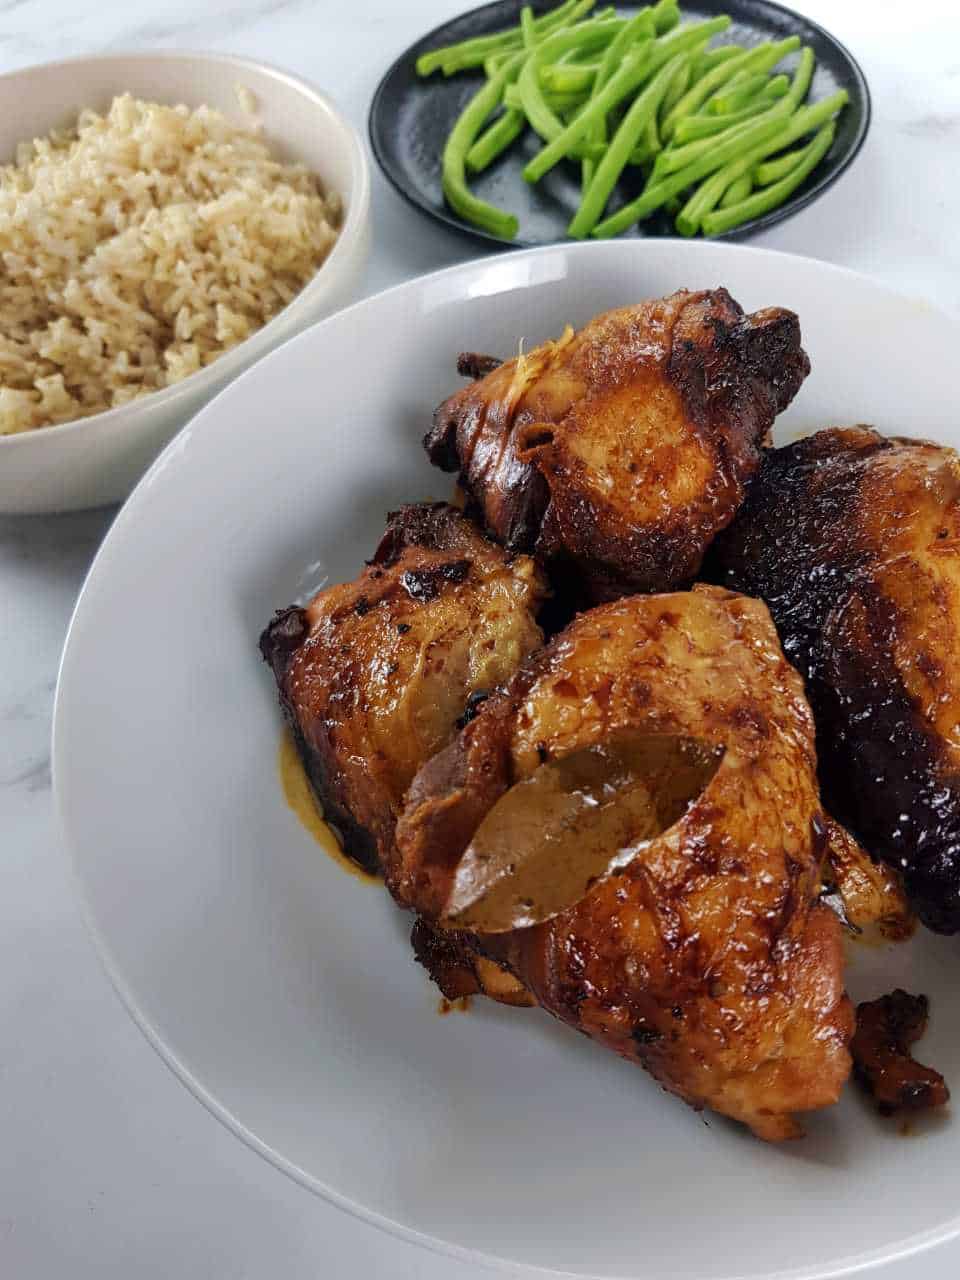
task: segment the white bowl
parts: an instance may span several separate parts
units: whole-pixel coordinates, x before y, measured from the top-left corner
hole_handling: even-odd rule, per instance
[[[918,1120],[911,1139],[870,1112],[851,1085],[839,1106],[810,1117],[808,1138],[777,1148],[664,1096],[645,1074],[539,1012],[477,1002],[468,1016],[436,1017],[437,995],[407,945],[410,923],[382,889],[346,874],[301,826],[284,799],[276,769],[281,719],[274,682],[257,652],[257,635],[274,611],[327,581],[352,579],[381,536],[388,508],[450,493],[452,481],[429,466],[420,441],[436,402],[460,384],[454,366],[460,349],[510,354],[610,308],[669,291],[725,284],[748,310],[775,303],[798,311],[813,371],[777,428],[780,442],[829,424],[869,421],[886,433],[920,435],[960,446],[952,372],[960,321],[831,264],[723,244],[645,239],[574,245],[495,256],[406,283],[336,314],[263,360],[202,411],[152,469],[113,524],[80,597],[62,661],[54,725],[53,774],[59,812],[91,924],[114,981],[140,1025],[195,1094],[254,1148],[331,1201],[403,1236],[474,1261],[478,1274],[494,1256],[516,1273],[666,1280],[822,1280],[905,1255],[960,1233],[960,1114]],[[859,1001],[899,986],[930,995],[932,1018],[917,1055],[960,1086],[960,940],[921,932],[903,947],[851,947],[848,990]],[[958,1265],[945,1257],[900,1274],[955,1278]],[[316,431],[318,383],[329,431]]]
[[[263,328],[203,370],[174,385],[125,406],[62,425],[0,437],[0,514],[78,510],[122,500],[166,443],[218,390],[267,351],[344,304],[354,293],[368,250],[370,181],[365,149],[358,135],[323,93],[291,74],[242,58],[206,53],[156,52],[87,57],[37,66],[0,76],[0,161],[8,162],[18,143],[70,123],[84,106],[104,110],[115,95],[129,91],[136,97],[166,103],[216,107],[237,124],[250,124],[237,99],[238,85],[252,90],[266,138],[283,159],[303,162],[344,199],[344,220],[335,246],[316,275],[287,307]]]

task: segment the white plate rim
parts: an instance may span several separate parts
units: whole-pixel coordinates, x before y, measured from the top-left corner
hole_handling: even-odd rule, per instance
[[[556,255],[565,256],[607,252],[625,246],[618,241],[540,246],[501,254],[482,255],[406,280],[356,301],[293,336],[262,357],[215,395],[167,445],[118,511],[87,572],[68,625],[58,671],[51,730],[51,769],[55,811],[81,913],[105,972],[130,1017],[170,1070],[205,1108],[248,1147],[294,1181],[354,1217],[400,1239],[465,1263],[505,1273],[558,1277],[564,1280],[637,1280],[636,1273],[611,1276],[541,1266],[458,1245],[407,1226],[337,1191],[264,1142],[208,1090],[155,1030],[122,973],[98,924],[80,875],[79,852],[71,839],[59,782],[64,767],[61,756],[61,692],[69,674],[73,635],[80,630],[89,584],[107,562],[114,545],[137,514],[138,499],[181,450],[184,441],[220,400],[246,381],[261,374],[263,364],[293,344],[314,341],[316,333],[346,316],[377,305],[383,298],[414,291],[430,283],[506,263]],[[730,256],[805,263],[818,272],[853,281],[910,306],[920,305],[955,328],[958,319],[943,307],[850,268],[812,257],[748,245],[663,237],[653,242],[629,241],[631,253],[679,251],[695,255],[705,248]],[[772,1271],[765,1280],[836,1280],[922,1255],[960,1236],[960,1211],[953,1221],[908,1238],[897,1245],[850,1255],[830,1264]],[[756,1280],[756,1274],[730,1273],[716,1280]]]

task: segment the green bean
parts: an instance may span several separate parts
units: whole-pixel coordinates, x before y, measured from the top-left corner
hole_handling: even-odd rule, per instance
[[[477,173],[487,168],[516,138],[523,131],[526,122],[522,111],[515,108],[508,108],[486,130],[471,147],[466,156],[466,167],[470,172]]]
[[[552,94],[545,97],[545,101],[552,111],[559,117],[568,112],[582,107],[588,100],[588,95],[581,93],[566,93],[564,94]]]
[[[586,66],[594,69],[598,64],[598,51],[591,47],[581,48],[574,44],[556,56],[550,67],[580,68]],[[613,7],[595,10],[588,19],[591,23],[611,20],[624,21],[618,17]],[[583,25],[564,23],[558,30],[570,31],[572,25]],[[544,75],[550,74],[548,67],[542,67],[541,72],[541,82]]]
[[[510,52],[502,52],[489,55],[483,62],[483,66],[484,72],[488,79],[492,77],[509,58],[514,55]]]
[[[465,174],[466,156],[488,117],[499,103],[509,79],[517,73],[527,55],[523,52],[517,54],[498,71],[472,98],[456,122],[445,144],[442,160],[442,187],[447,202],[461,217],[479,227],[505,239],[515,238],[519,224],[516,217],[476,197],[467,187]]]
[[[785,96],[789,92],[791,83],[789,76],[783,73],[772,77],[756,96],[757,99],[775,100]]]
[[[607,47],[601,58],[594,87],[598,90],[603,87],[617,69],[620,62],[631,45],[639,40],[652,38],[656,33],[654,10],[646,7],[628,21]]]
[[[597,0],[564,0],[556,8],[533,20],[532,25],[536,39],[543,39],[553,32],[578,21],[594,8]],[[453,55],[444,59],[443,74],[447,76],[477,64],[476,56]],[[500,37],[510,37],[513,42],[513,52],[524,46],[522,26],[513,28],[501,33],[495,33],[485,39],[494,40]],[[485,37],[479,37],[481,42]]]
[[[736,45],[724,45],[705,50],[691,69],[691,80],[697,80],[704,74],[723,62],[739,55],[743,52],[743,47]]]
[[[730,26],[731,20],[728,15],[718,15],[714,18],[688,26],[677,28],[654,42],[650,66],[651,73],[657,71],[678,53],[685,52],[698,45],[705,47],[703,42]]]
[[[596,0],[566,0],[555,9],[550,11],[534,21],[538,37],[543,39],[567,26],[577,23],[594,9]],[[597,11],[596,16],[610,17],[614,12],[613,5]]]
[[[524,5],[521,10],[520,19],[520,28],[523,45],[527,49],[531,49],[537,41],[537,33],[534,21],[533,11],[529,5]]]
[[[692,71],[692,62],[687,62],[676,75],[664,98],[660,108],[661,119],[665,119],[669,112],[689,88]]]
[[[766,42],[746,51],[738,57],[728,59],[703,76],[676,105],[664,123],[664,136],[670,139],[679,120],[693,114],[706,100],[709,96],[739,73],[769,70],[787,54],[799,46],[799,39],[793,36],[776,44]]]
[[[729,165],[715,173],[700,184],[692,193],[677,215],[675,221],[675,228],[680,235],[687,237],[694,236],[700,228],[702,218],[715,208],[731,184],[749,171],[748,167],[737,162]]]
[[[827,98],[798,110],[785,120],[781,116],[777,121],[778,129],[770,136],[748,139],[731,137],[732,147],[724,140],[714,149],[715,153],[725,150],[718,164],[714,155],[702,156],[682,170],[657,181],[650,182],[640,196],[595,227],[592,233],[597,238],[614,236],[646,217],[673,197],[729,163],[729,173],[720,189],[719,199],[727,185],[759,162],[821,126],[850,100],[846,90],[840,90]]]
[[[752,55],[753,50],[742,50],[738,55],[720,62],[697,80],[673,106],[663,122],[664,137],[671,139],[680,120],[696,112],[713,92],[734,78]],[[760,47],[769,48],[769,44]]]
[[[580,93],[545,93],[543,97],[547,106],[557,115],[573,106],[581,105],[587,101],[587,95]],[[507,86],[504,92],[504,106],[523,111],[523,106],[519,86],[514,83]]]
[[[708,236],[720,235],[746,222],[762,216],[778,207],[792,194],[824,156],[832,143],[836,129],[835,123],[831,121],[819,130],[801,162],[783,178],[737,204],[708,215],[703,220],[704,234]]]
[[[766,161],[757,165],[754,174],[754,180],[757,186],[763,187],[780,180],[793,170],[804,158],[806,154],[813,145],[813,141],[803,147]]]
[[[594,84],[599,63],[591,64],[553,64],[543,68],[539,77],[542,88],[556,92],[589,92]]]
[[[651,9],[644,11],[651,13],[654,20],[656,34],[661,36],[680,24],[681,16],[677,0],[659,0]]]
[[[783,72],[770,78],[765,78],[765,73],[746,79],[752,79],[754,87],[752,91],[749,90],[746,80],[734,89],[731,85],[729,94],[716,95],[704,108],[722,114],[730,114],[759,99],[770,102],[786,95],[790,87],[790,77]],[[724,96],[729,96],[730,102],[728,106],[714,106],[713,103],[720,103]]]
[[[482,65],[486,57],[492,53],[518,49],[522,45],[521,32],[517,26],[488,36],[474,37],[461,42],[424,53],[416,60],[416,69],[419,76],[427,76],[440,69],[448,76],[458,70]],[[539,36],[545,36],[567,22],[574,22],[593,8],[596,0],[565,0],[556,9],[535,20],[534,25]]]
[[[593,93],[597,94],[608,82],[617,70],[630,47],[635,43],[652,38],[655,32],[653,9],[647,8],[642,10],[625,24],[606,48],[600,62],[593,85]]]
[[[748,173],[735,180],[727,189],[720,200],[720,208],[727,208],[739,203],[750,195],[753,189],[753,179]]]
[[[565,0],[565,3],[534,21],[536,43],[559,31],[576,24],[594,9],[597,0],[569,0]],[[449,59],[443,64],[443,75],[448,76],[477,63],[475,58],[469,62],[459,59],[454,61]],[[593,20],[616,17],[615,7],[609,6],[596,10],[592,15]],[[523,47],[522,32],[516,27],[511,34],[513,40],[512,51]]]
[[[655,116],[663,96],[682,63],[692,57],[689,50],[677,55],[662,67],[642,92],[635,98],[599,164],[587,191],[574,218],[568,228],[568,234],[576,238],[583,238],[591,231],[601,216],[610,194],[650,118]]]
[[[535,20],[534,25],[538,34],[542,37],[568,23],[576,22],[593,8],[593,4],[588,5],[582,0],[562,0],[564,1]]]
[[[647,167],[653,159],[655,153],[648,150],[644,140],[636,147],[627,160],[629,166],[638,166]]]
[[[648,75],[652,75],[676,54],[692,49],[703,48],[711,36],[731,25],[727,15],[719,15],[716,18],[674,30],[668,35],[654,41],[647,70]],[[651,131],[648,135],[646,142],[634,151],[627,163],[644,163],[655,155],[660,147],[659,135]]]
[[[586,61],[592,64],[596,61],[596,52],[591,50],[584,51],[576,47],[572,47],[557,58],[557,65],[581,65]],[[615,10],[611,9],[597,10],[591,15],[591,21],[604,20],[611,17],[616,17]]]
[[[657,156],[653,177],[658,179],[687,168],[702,157],[713,157],[717,161],[709,166],[707,173],[721,167],[741,149],[737,145],[742,137],[745,148],[758,143],[778,128],[783,119],[789,116],[806,95],[813,74],[814,56],[810,47],[805,47],[788,93],[753,120],[728,132],[716,144],[709,138],[680,147],[673,147]]]
[[[582,139],[588,138],[593,125],[602,119],[613,106],[635,90],[647,75],[650,41],[641,48],[629,54],[620,68],[599,92],[591,97],[572,122],[535,155],[522,171],[526,182],[536,182],[562,159]]]
[[[630,47],[641,40],[649,40],[656,34],[656,11],[675,7],[675,0],[661,0],[655,8],[645,8],[628,21],[605,49],[593,83],[592,95],[596,96],[606,85],[617,69]],[[606,116],[604,115],[593,123],[587,136],[587,142],[604,148],[608,136]],[[581,161],[581,193],[585,194],[593,178],[596,167],[596,158],[588,156]]]
[[[592,21],[581,23],[577,28],[566,28],[549,36],[527,56],[519,76],[518,84],[522,104],[528,121],[537,133],[548,142],[562,132],[564,126],[545,101],[539,81],[540,69],[571,47],[603,47],[622,27],[622,21]]]
[[[676,229],[682,236],[694,236],[702,225],[703,218],[722,202],[730,187],[745,178],[750,177],[757,159],[756,151],[745,154],[729,162],[700,184],[687,201],[676,220]]]
[[[728,114],[740,109],[770,82],[766,72],[759,72],[755,74],[746,74],[736,85],[732,82],[725,90],[714,94],[704,106],[704,110],[714,114]]]
[[[714,136],[753,118],[768,109],[773,99],[757,95],[756,99],[741,111],[728,115],[716,116],[699,114],[685,118],[678,123],[673,138],[674,145],[680,145]]]
[[[417,74],[424,78],[439,70],[444,70],[444,74],[452,74],[445,69],[448,64],[454,69],[483,64],[489,55],[519,49],[521,42],[516,29],[487,37],[479,37],[461,43],[426,52],[418,57],[415,64]]]

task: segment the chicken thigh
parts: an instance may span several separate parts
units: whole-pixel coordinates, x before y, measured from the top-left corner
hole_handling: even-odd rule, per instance
[[[798,1133],[794,1114],[834,1103],[850,1070],[851,1007],[844,991],[840,921],[818,898],[829,833],[817,791],[813,720],[798,676],[785,660],[764,604],[711,586],[689,592],[632,597],[585,612],[526,662],[501,692],[488,699],[455,741],[419,770],[397,828],[396,894],[422,914],[419,954],[441,984],[470,990],[472,957],[490,958],[505,966],[542,1007],[566,1023],[649,1070],[662,1086],[698,1108],[709,1107],[745,1123],[762,1138],[779,1139]],[[586,887],[581,899],[540,923],[506,932],[477,932],[449,927],[450,895],[483,823],[539,770],[625,733],[695,741],[720,759],[704,789],[663,833],[650,839],[619,824],[628,860]],[[517,832],[516,859],[543,839],[535,824],[532,834]]]
[[[495,538],[510,549],[537,554],[589,601],[612,599],[629,592],[667,590],[693,579],[711,539],[733,519],[775,416],[791,402],[809,370],[795,314],[775,308],[747,315],[723,288],[704,292],[687,292],[598,315],[577,333],[571,331],[495,368],[488,357],[461,356],[460,369],[477,379],[440,405],[424,444],[433,463],[457,472],[475,511]]]
[[[381,869],[390,884],[394,826],[407,786],[420,766],[448,742],[468,707],[508,678],[542,638],[535,617],[548,588],[541,572],[527,556],[508,557],[457,511],[443,503],[407,506],[392,514],[373,559],[356,580],[326,588],[305,606],[281,610],[261,636],[261,651],[274,670],[283,706],[326,818],[339,830],[346,853],[368,870]]]
[[[765,599],[777,624],[787,657],[804,676],[817,722],[821,785],[827,807],[874,855],[901,873],[919,918],[934,930],[950,934],[960,930],[960,459],[952,449],[920,441],[884,437],[865,427],[827,430],[767,454],[738,519],[716,545],[709,570],[714,580]]]

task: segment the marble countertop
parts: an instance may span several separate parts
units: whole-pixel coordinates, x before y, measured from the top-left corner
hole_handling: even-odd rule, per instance
[[[287,1180],[223,1129],[172,1076],[131,1022],[109,986],[80,920],[55,822],[50,785],[49,722],[60,651],[69,617],[87,567],[114,513],[108,510],[61,517],[0,519],[0,1027],[0,1274],[19,1280],[229,1277],[389,1277],[393,1280],[464,1280],[480,1271],[388,1237],[354,1219],[339,1220],[334,1246],[330,1224],[339,1211]],[[953,309],[960,298],[960,245],[955,230],[960,204],[960,11],[952,0],[930,0],[909,10],[868,0],[799,0],[804,12],[828,26],[854,53],[866,72],[874,96],[874,122],[864,150],[850,172],[821,201],[754,243],[842,263]],[[261,58],[300,73],[329,91],[360,129],[378,77],[412,37],[459,11],[464,0],[352,0],[348,6],[328,0],[103,0],[95,7],[66,0],[0,0],[0,71],[90,51],[160,48],[216,49]],[[374,174],[374,250],[362,291],[367,294],[416,274],[478,255],[477,243],[429,223],[408,207]],[[874,1272],[882,1280],[946,1280],[960,1272],[960,1242]]]

